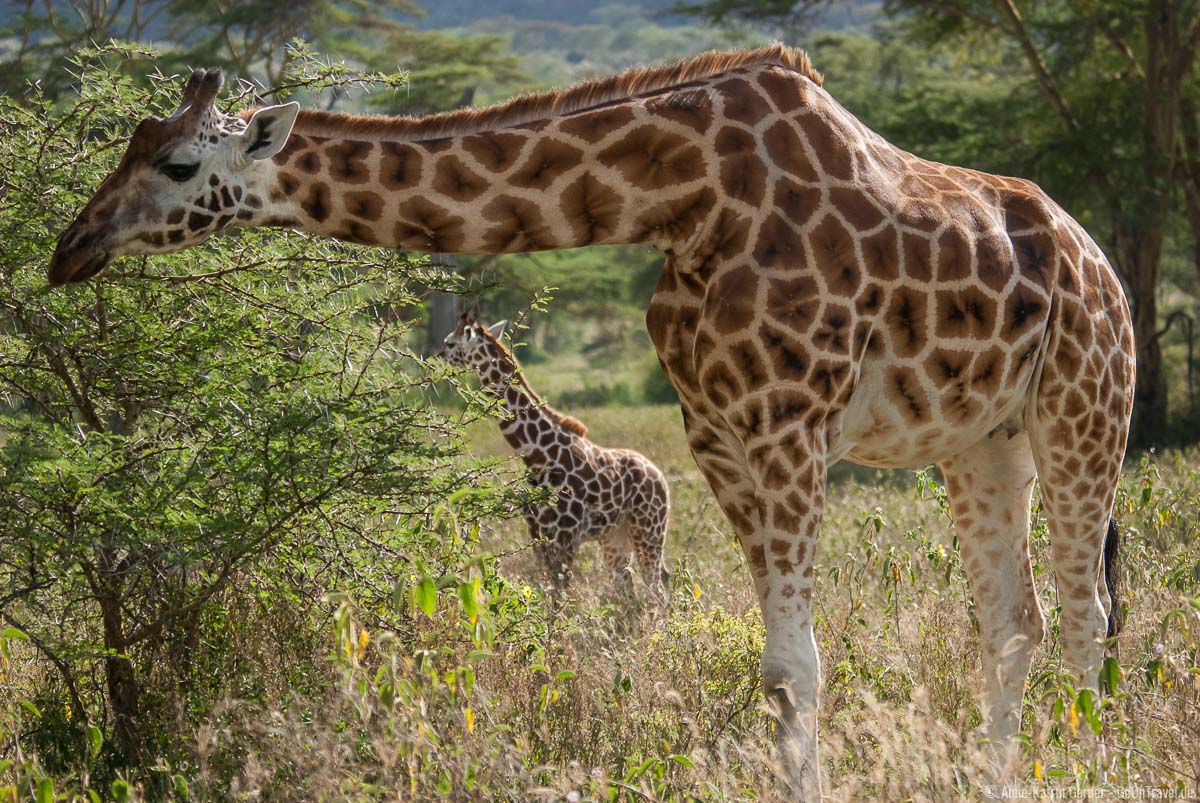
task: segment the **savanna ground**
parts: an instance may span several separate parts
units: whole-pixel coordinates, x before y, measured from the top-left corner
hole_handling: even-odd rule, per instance
[[[612,599],[595,546],[583,549],[572,592],[561,609],[551,612],[520,520],[488,522],[459,546],[457,572],[424,585],[416,574],[401,583],[389,611],[364,610],[351,594],[329,597],[332,692],[319,699],[297,699],[280,685],[266,701],[227,700],[194,734],[192,799],[541,799],[554,800],[779,799],[786,794],[772,781],[771,730],[757,684],[763,631],[742,555],[686,450],[678,410],[668,405],[578,410],[597,442],[637,447],[666,471],[673,495],[668,551],[672,574],[671,608],[665,622],[635,601]],[[990,792],[978,727],[979,654],[969,595],[940,486],[933,475],[909,472],[880,473],[843,466],[835,468],[822,541],[816,607],[824,676],[821,723],[827,788],[832,800],[982,799]],[[1012,765],[1015,781],[1027,790],[1076,789],[1094,795],[1195,796],[1200,775],[1200,697],[1197,514],[1200,509],[1200,454],[1181,451],[1131,456],[1120,492],[1127,624],[1113,651],[1112,693],[1097,701],[1074,694],[1060,667],[1055,598],[1044,520],[1035,505],[1035,571],[1051,635],[1040,648],[1029,686],[1020,754]],[[468,427],[468,440],[484,456],[508,454],[494,423],[479,420]],[[242,648],[252,653],[257,630],[275,625],[262,607],[244,611]],[[402,625],[391,634],[372,623],[380,617]],[[497,566],[468,558],[486,554],[500,556]]]
[[[665,406],[582,410],[596,442],[638,447],[665,470],[674,493],[668,548],[673,571],[671,613],[663,625],[611,602],[597,550],[585,550],[571,603],[546,629],[545,655],[536,657],[550,672],[574,671],[570,681],[550,684],[562,703],[560,725],[537,730],[538,758],[555,767],[536,779],[552,798],[578,788],[585,797],[603,798],[617,786],[636,798],[778,796],[769,779],[768,725],[757,689],[757,661],[763,633],[746,567],[728,527],[686,450],[678,410]],[[954,533],[937,476],[924,472],[879,472],[842,464],[834,469],[820,551],[816,611],[824,677],[821,718],[824,769],[833,799],[939,799],[988,796],[986,760],[978,733],[979,653],[969,589],[954,546]],[[1117,507],[1122,522],[1127,623],[1113,650],[1114,693],[1097,702],[1075,695],[1061,668],[1055,597],[1045,522],[1035,501],[1032,537],[1036,572],[1050,635],[1038,652],[1027,694],[1022,749],[1011,770],[1030,790],[1067,787],[1115,797],[1130,789],[1176,797],[1195,796],[1200,772],[1200,674],[1196,660],[1200,570],[1194,515],[1200,489],[1195,451],[1130,456]],[[538,576],[517,522],[485,533],[486,548],[509,554],[502,564],[513,578]],[[519,657],[491,681],[506,687],[498,710],[513,709],[513,700],[534,695],[540,685]],[[501,455],[506,449],[494,426],[481,422],[469,431],[476,450]],[[516,711],[495,721],[515,725],[523,719]]]

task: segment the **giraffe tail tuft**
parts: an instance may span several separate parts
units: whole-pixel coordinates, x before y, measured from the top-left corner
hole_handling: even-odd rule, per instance
[[[1109,599],[1109,611],[1107,627],[1107,638],[1113,638],[1119,634],[1124,624],[1124,617],[1119,596],[1121,580],[1120,553],[1119,545],[1120,535],[1115,518],[1110,518],[1103,551],[1103,567],[1105,584]]]

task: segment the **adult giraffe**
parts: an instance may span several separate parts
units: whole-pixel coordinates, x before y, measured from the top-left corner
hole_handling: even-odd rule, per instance
[[[867,129],[827,94],[804,52],[777,45],[749,52],[714,53],[482,109],[418,118],[354,117],[281,105],[229,117],[212,105],[222,83],[218,70],[193,73],[175,115],[141,121],[120,164],[62,236],[48,271],[53,284],[88,279],[116,255],[173,252],[232,226],[283,226],[370,245],[465,253],[517,252],[605,243],[645,243],[668,255],[646,320],[658,354],[680,396],[691,451],[742,542],[767,628],[762,680],[794,747],[794,769],[811,791],[818,782],[816,736],[819,670],[812,615],[813,568],[828,465],[842,459],[873,466],[908,467],[937,463],[944,472],[981,625],[990,733],[1005,738],[1018,730],[1024,682],[1044,627],[1027,552],[1028,514],[1033,479],[1040,474],[1062,607],[1064,657],[1085,685],[1094,687],[1105,635],[1115,630],[1112,564],[1116,542],[1110,516],[1127,435],[1134,371],[1130,318],[1121,286],[1098,247],[1068,215],[1032,183],[929,162],[900,150]]]

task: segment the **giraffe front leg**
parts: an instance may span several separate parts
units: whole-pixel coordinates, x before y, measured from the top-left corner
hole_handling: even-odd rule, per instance
[[[779,750],[788,784],[802,800],[817,800],[821,796],[817,721],[820,671],[813,621],[813,564],[825,493],[824,437],[792,435],[776,442],[743,450],[730,433],[689,415],[689,440],[696,460],[738,536],[753,579],[764,621],[766,641],[762,662],[762,680],[767,701],[780,726]]]
[[[818,734],[818,709],[820,685],[820,665],[813,620],[814,561],[824,503],[826,475],[823,435],[813,435],[749,449],[747,460],[753,484],[760,528],[746,543],[751,568],[763,578],[757,585],[766,635],[762,665],[764,690],[779,720],[784,739],[780,748],[792,785],[805,801],[821,798]]]
[[[573,576],[574,550],[573,545],[567,540],[558,535],[552,535],[535,542],[535,550],[550,582],[552,590],[557,598],[564,595]]]
[[[610,576],[611,583],[618,599],[628,599],[631,594],[633,580],[631,562],[632,549],[629,535],[623,523],[603,535],[600,540],[602,555]]]
[[[526,518],[535,554],[546,575],[555,599],[560,598],[568,587],[572,572],[575,553],[574,543],[556,525],[555,508],[543,508],[527,514]]]
[[[984,695],[988,733],[999,753],[1007,753],[1009,739],[1019,731],[1024,691],[1035,650],[1043,637],[1043,619],[1033,579],[1028,540],[1031,498],[1035,473],[1029,438],[1024,432],[1011,438],[998,432],[939,465],[945,478],[962,556],[969,577],[979,622],[985,690]]]

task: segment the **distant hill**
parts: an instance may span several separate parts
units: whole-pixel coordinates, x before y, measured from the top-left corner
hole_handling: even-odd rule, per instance
[[[597,22],[595,11],[600,3],[554,0],[419,0],[428,16],[418,24],[424,28],[466,27],[482,20],[509,17],[517,20],[555,22],[577,25]],[[673,0],[633,0],[624,4],[633,15],[648,15],[660,12],[672,5]],[[660,24],[668,25],[683,22],[685,18],[666,16],[660,20]]]
[[[419,0],[428,15],[416,24],[423,28],[444,28],[467,27],[485,20],[508,18],[520,21],[552,22],[579,25],[603,22],[612,24],[622,11],[627,18],[652,18],[657,24],[667,27],[695,24],[695,20],[684,16],[664,13],[676,0],[629,0],[613,4],[555,0]],[[832,4],[814,17],[814,27],[830,30],[869,26],[882,15],[882,0],[846,0]]]

